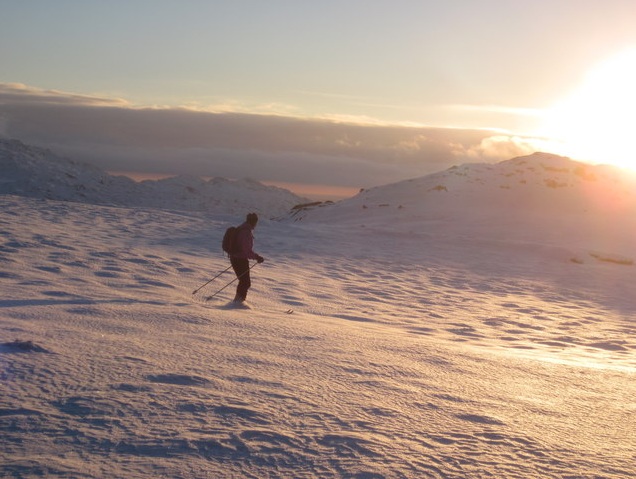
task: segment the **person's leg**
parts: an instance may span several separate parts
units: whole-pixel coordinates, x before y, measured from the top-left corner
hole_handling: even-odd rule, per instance
[[[236,293],[235,300],[244,301],[246,298],[248,289],[251,287],[250,271],[248,259],[232,259],[231,262],[234,271],[239,281],[236,289]]]

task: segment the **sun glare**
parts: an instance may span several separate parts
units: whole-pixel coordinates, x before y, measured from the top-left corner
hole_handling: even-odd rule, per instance
[[[633,141],[636,125],[636,48],[623,52],[602,63],[589,73],[582,84],[567,98],[548,111],[542,134],[558,141],[560,153],[578,160],[611,164],[636,170],[636,149]]]

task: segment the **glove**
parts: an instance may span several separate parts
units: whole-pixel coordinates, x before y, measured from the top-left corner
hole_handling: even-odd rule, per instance
[[[259,263],[259,264],[264,262],[264,258],[262,256],[258,256],[257,259],[257,263]]]

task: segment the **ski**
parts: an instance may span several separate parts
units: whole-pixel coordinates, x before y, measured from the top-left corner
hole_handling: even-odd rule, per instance
[[[218,309],[232,310],[234,309],[239,310],[244,309],[248,310],[252,309],[250,305],[246,304],[234,304],[234,302],[230,302],[223,305],[219,305]],[[260,311],[264,311],[274,313],[278,313],[282,312],[282,313],[290,315],[294,313],[294,310],[291,308],[284,310],[268,310],[270,309],[260,310]],[[207,303],[213,299],[215,299],[214,296],[203,297],[203,301]],[[254,310],[259,311],[258,307]]]

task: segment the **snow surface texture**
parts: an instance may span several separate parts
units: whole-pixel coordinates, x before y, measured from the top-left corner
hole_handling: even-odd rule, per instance
[[[101,478],[492,478],[627,478],[636,475],[636,322],[636,279],[633,198],[620,177],[604,192],[605,170],[592,168],[597,180],[586,183],[572,171],[550,171],[565,160],[553,157],[531,157],[497,165],[467,165],[425,178],[365,191],[354,198],[329,206],[295,210],[289,221],[260,221],[256,231],[256,248],[267,260],[252,269],[251,310],[227,309],[233,286],[208,303],[204,299],[234,278],[228,271],[193,296],[192,291],[229,266],[219,250],[228,217],[134,207],[113,207],[0,195],[0,477]],[[504,175],[512,165],[520,165],[517,177]],[[545,184],[544,175],[565,186],[554,188]],[[558,169],[581,166],[567,161]]]

